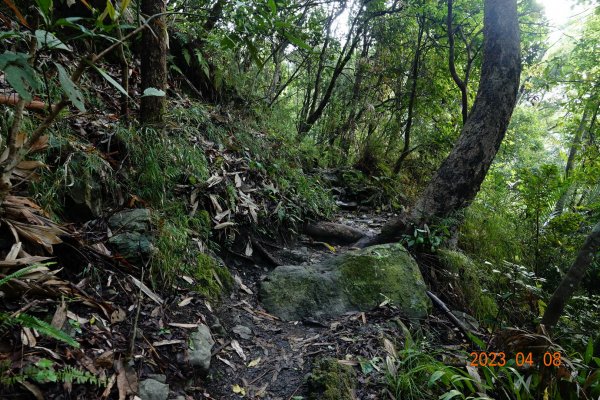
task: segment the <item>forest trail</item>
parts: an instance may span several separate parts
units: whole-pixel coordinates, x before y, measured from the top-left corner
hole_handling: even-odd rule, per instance
[[[302,321],[286,322],[264,311],[258,295],[260,282],[272,267],[231,260],[228,264],[237,281],[233,292],[214,312],[218,319],[213,319],[211,329],[217,340],[206,390],[215,399],[235,398],[243,391],[248,398],[260,398],[276,400],[309,398],[310,383],[307,377],[316,359],[332,358],[359,371],[355,393],[357,399],[378,399],[383,397],[381,382],[373,377],[373,365],[379,360],[383,360],[387,354],[383,344],[383,338],[398,338],[403,336],[402,324],[411,324],[395,307],[384,305],[372,311],[349,313],[341,317],[327,320],[308,318]],[[289,247],[270,247],[273,257],[285,265],[299,264],[301,258],[305,264],[311,265],[349,250],[350,246],[335,246],[335,253],[321,242],[314,242],[302,235],[295,244]],[[374,216],[369,213],[354,213],[346,212],[338,215],[334,220],[339,223],[369,232],[379,228],[385,221],[386,215]],[[434,326],[443,322],[435,317],[431,317],[422,324]]]

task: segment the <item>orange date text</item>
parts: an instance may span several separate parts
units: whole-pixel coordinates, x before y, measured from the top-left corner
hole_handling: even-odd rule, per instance
[[[506,365],[508,360],[509,360],[504,352],[471,352],[470,355],[471,359],[469,365],[473,367],[502,367]],[[553,366],[557,367],[561,365],[561,356],[560,352],[545,352],[540,360],[543,365],[547,367]],[[529,366],[530,367],[534,365],[534,359],[532,353],[527,353],[519,352],[514,355],[514,360],[517,367]]]

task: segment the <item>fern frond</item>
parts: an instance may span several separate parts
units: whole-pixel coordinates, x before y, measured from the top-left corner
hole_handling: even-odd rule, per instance
[[[33,265],[26,267],[12,273],[1,279],[0,280],[0,286],[4,285],[6,283],[12,279],[17,279],[22,276],[26,274],[31,270],[40,266],[40,264],[33,264]]]
[[[39,319],[33,316],[26,314],[21,314],[14,318],[23,326],[30,328],[35,329],[40,333],[66,343],[74,347],[78,348],[80,347],[79,343],[66,333]]]

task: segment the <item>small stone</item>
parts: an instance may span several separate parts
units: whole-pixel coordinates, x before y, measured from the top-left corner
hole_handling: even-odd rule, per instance
[[[144,234],[137,232],[123,232],[112,237],[107,241],[113,251],[117,253],[120,256],[135,264],[146,262],[151,258],[154,248],[149,238]]]
[[[140,232],[144,232],[149,230],[151,225],[151,217],[149,209],[139,208],[141,209],[130,209],[119,212],[110,217],[108,223],[111,229],[115,231]]]
[[[158,381],[154,379],[147,379],[140,382],[138,396],[143,400],[167,400],[169,393],[169,385]]]
[[[237,325],[231,330],[238,335],[243,339],[249,340],[252,336],[252,330],[249,328],[243,325]]]
[[[210,366],[212,349],[215,343],[211,335],[210,329],[205,324],[201,324],[196,331],[191,334],[190,337],[191,345],[188,352],[188,356],[190,364],[199,368],[203,371],[207,372]]]

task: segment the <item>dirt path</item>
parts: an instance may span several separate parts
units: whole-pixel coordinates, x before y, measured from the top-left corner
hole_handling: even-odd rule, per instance
[[[305,399],[308,393],[306,378],[315,359],[322,357],[332,357],[357,367],[359,382],[356,395],[360,399],[381,399],[382,388],[375,376],[360,374],[359,361],[385,356],[381,338],[385,335],[393,337],[399,335],[399,326],[392,321],[400,317],[394,309],[384,307],[368,313],[355,313],[333,320],[323,321],[309,320],[293,322],[283,322],[265,312],[261,306],[257,294],[260,280],[268,273],[269,269],[261,266],[240,263],[232,268],[238,283],[233,293],[215,312],[219,319],[212,327],[213,333],[217,337],[216,353],[213,358],[206,390],[214,399],[229,399],[240,398],[240,391],[245,392],[245,398],[284,399]],[[307,245],[307,237],[292,248],[274,251],[274,255],[288,263],[298,263],[298,258],[304,258],[308,264],[336,255],[324,245]],[[383,221],[366,215],[343,214],[336,221],[368,230],[377,228]],[[335,253],[344,252],[349,248],[338,246]]]

